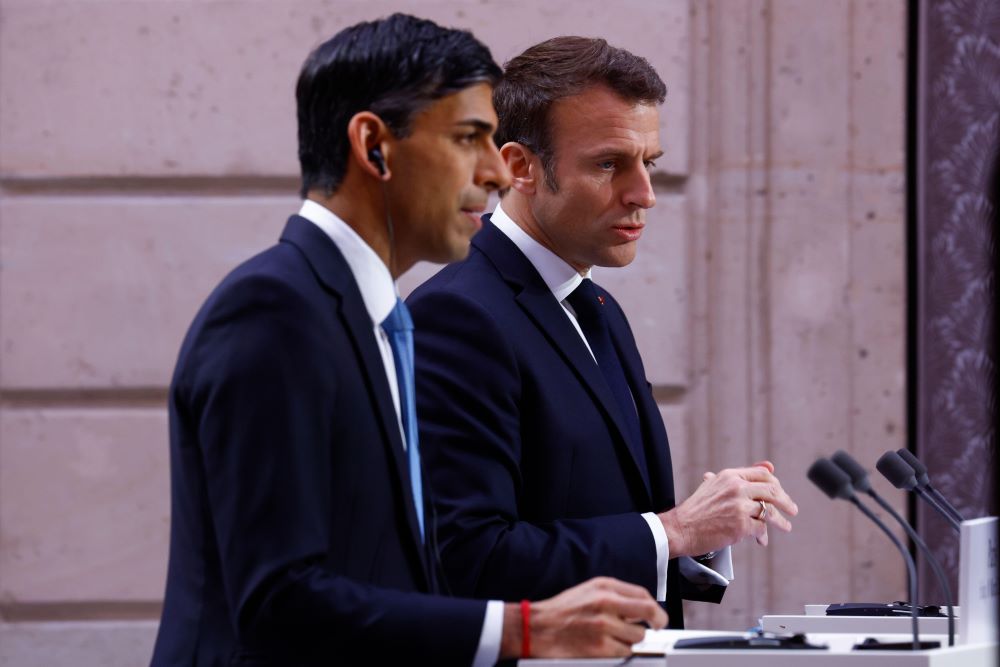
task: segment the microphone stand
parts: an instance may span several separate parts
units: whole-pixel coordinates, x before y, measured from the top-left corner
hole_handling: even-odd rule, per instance
[[[862,504],[856,495],[852,494],[848,500],[870,519],[884,532],[903,555],[907,567],[912,625],[912,647],[914,651],[920,650],[917,598],[917,580],[915,564],[909,552],[887,526],[869,509]]]
[[[948,646],[954,646],[954,623],[953,596],[946,576],[937,560],[932,554],[927,545],[904,519],[880,495],[869,489],[868,494],[903,527],[909,537],[918,547],[931,567],[944,593],[947,610],[948,640]],[[916,606],[916,601],[912,604]]]

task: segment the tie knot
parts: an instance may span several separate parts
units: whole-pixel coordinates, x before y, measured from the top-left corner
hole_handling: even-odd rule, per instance
[[[408,308],[402,300],[397,298],[396,304],[390,313],[382,323],[382,328],[388,333],[400,332],[413,330],[413,323]]]
[[[598,293],[591,279],[585,277],[580,284],[567,298],[567,300],[576,312],[578,319],[600,318],[602,315],[600,308],[604,305],[604,297]]]

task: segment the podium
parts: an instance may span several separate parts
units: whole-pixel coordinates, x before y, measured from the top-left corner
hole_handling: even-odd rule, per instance
[[[690,630],[651,630],[646,632],[646,639],[634,647],[638,654],[627,662],[628,667],[725,667],[731,665],[741,667],[996,667],[1000,658],[996,643],[980,643],[946,647],[946,635],[930,635],[921,638],[941,641],[942,648],[920,651],[853,651],[852,646],[872,636],[881,641],[908,641],[910,635],[900,634],[807,633],[809,643],[829,646],[827,650],[778,650],[758,649],[746,650],[678,649],[672,647],[678,639],[714,635],[731,635],[739,633]],[[616,667],[623,664],[623,659],[575,660],[522,660],[517,664],[522,667]]]
[[[958,602],[962,605],[955,607],[956,644],[991,642],[997,642],[997,517],[987,517],[964,521],[961,526]],[[826,616],[826,605],[805,605],[805,615],[766,615],[761,618],[761,626],[764,631],[779,634],[819,632],[872,633],[876,632],[905,634],[910,632],[911,620],[910,616]],[[920,634],[947,634],[947,619],[942,617],[920,617],[919,622]]]
[[[686,630],[647,630],[644,641],[634,646],[635,655],[631,659],[569,660],[521,660],[518,664],[527,667],[614,667],[627,663],[631,667],[724,667],[728,665],[743,667],[948,667],[997,667],[1000,663],[997,641],[997,517],[964,521],[961,528],[959,607],[956,607],[956,646],[947,646],[947,618],[923,617],[919,619],[921,640],[939,641],[941,648],[918,651],[852,650],[869,637],[884,642],[909,642],[911,638],[911,617],[843,616],[825,616],[827,605],[806,605],[805,614],[785,616],[769,615],[761,617],[764,631],[779,634],[805,633],[808,643],[827,646],[827,650],[749,649],[675,649],[674,645],[679,639],[741,634],[737,632]]]

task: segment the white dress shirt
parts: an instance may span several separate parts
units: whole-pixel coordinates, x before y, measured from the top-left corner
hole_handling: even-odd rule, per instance
[[[593,352],[577,320],[575,311],[566,299],[591,273],[589,268],[584,272],[579,272],[561,258],[527,234],[498,204],[491,216],[491,222],[516,245],[534,267],[562,307],[568,318],[593,356]],[[682,558],[679,563],[682,574],[693,582],[726,586],[732,579],[731,549],[728,547],[716,554],[710,563],[711,567],[707,567],[691,558]],[[656,600],[665,601],[669,553],[669,542],[663,525],[656,513],[648,512],[640,515],[647,523],[652,534],[656,551],[656,571],[657,577]]]
[[[399,296],[398,290],[386,265],[370,246],[345,222],[328,209],[311,200],[305,200],[299,212],[300,216],[310,221],[324,231],[336,245],[345,259],[356,281],[366,309],[371,319],[373,335],[379,350],[392,396],[404,448],[406,444],[401,418],[400,400],[393,353],[388,337],[381,324],[393,309]],[[472,667],[487,667],[494,664],[499,656],[503,619],[503,601],[488,601],[479,643]]]

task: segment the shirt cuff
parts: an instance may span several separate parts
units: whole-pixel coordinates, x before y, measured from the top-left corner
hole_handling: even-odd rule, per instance
[[[492,600],[487,603],[479,644],[471,667],[490,667],[498,661],[503,627],[504,605],[502,601]]]
[[[689,557],[679,559],[679,568],[682,576],[689,581],[696,584],[727,586],[734,579],[731,547],[727,547],[717,552],[711,560],[699,561]]]
[[[655,599],[659,601],[666,601],[667,572],[669,559],[669,542],[661,520],[656,513],[648,512],[641,515],[648,524],[652,534],[656,551],[656,566],[657,582]]]

